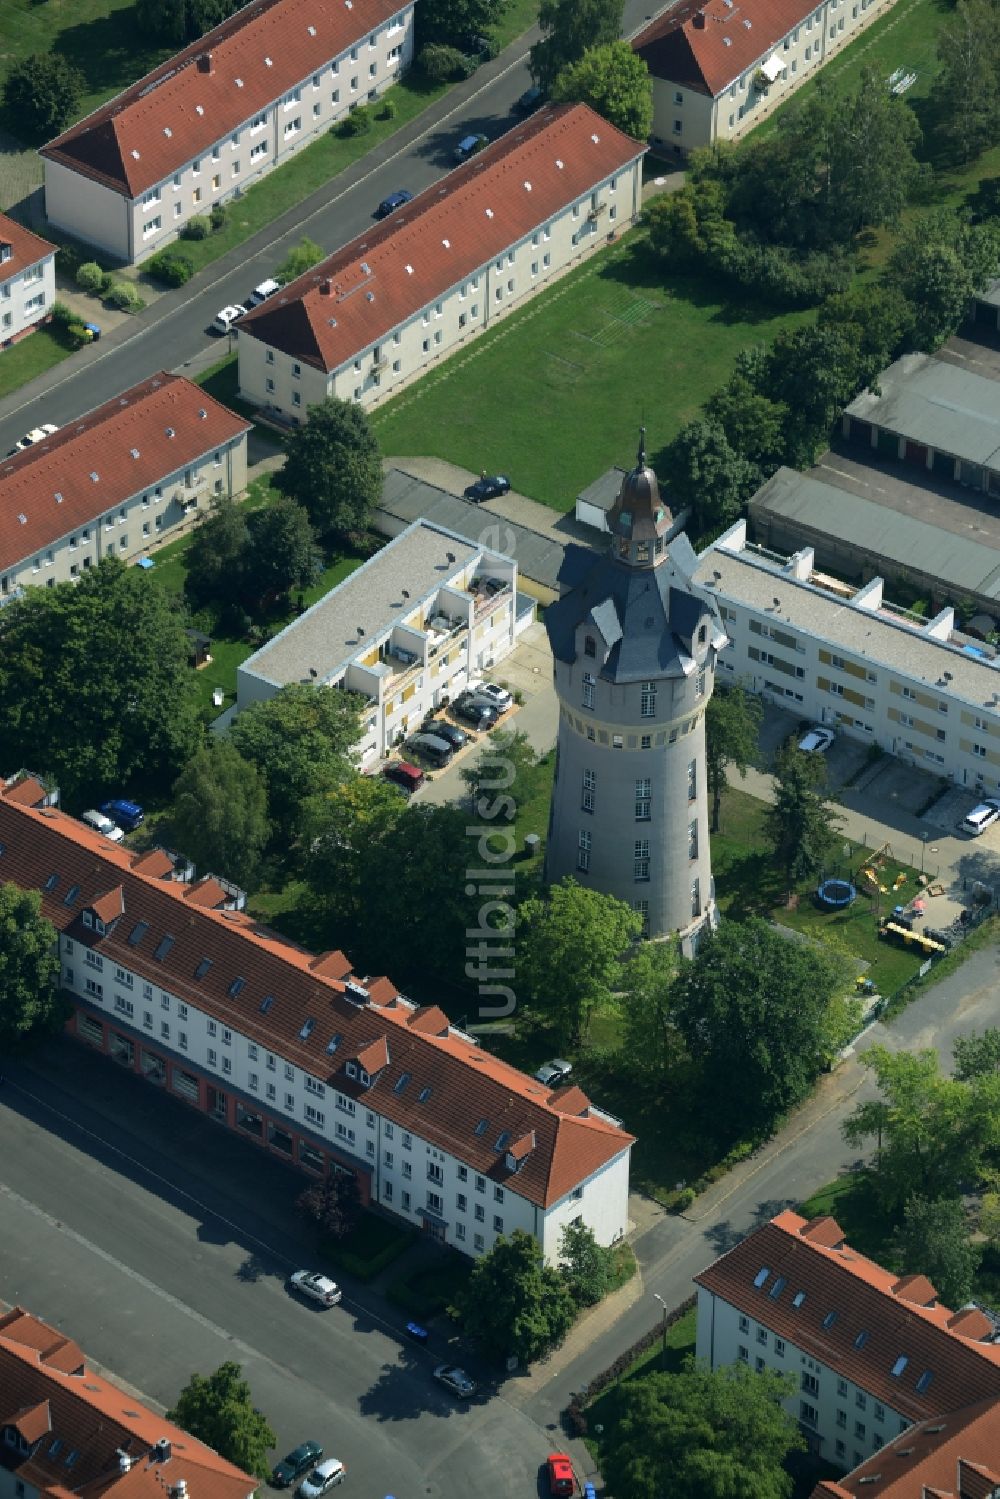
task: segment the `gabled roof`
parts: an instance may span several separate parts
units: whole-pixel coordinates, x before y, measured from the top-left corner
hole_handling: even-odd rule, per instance
[[[91,1499],[114,1495],[116,1499],[168,1499],[183,1478],[193,1499],[249,1499],[257,1481],[87,1366],[77,1346],[18,1306],[0,1316],[0,1426],[15,1425],[32,1449],[22,1458],[13,1448],[5,1448],[4,1466],[15,1471],[18,1480],[53,1499],[86,1494]]]
[[[24,270],[54,254],[57,247],[22,226],[6,214],[0,213],[0,247],[8,246],[11,251],[7,259],[0,258],[0,285],[21,274]]]
[[[248,315],[240,324],[240,338],[253,337],[325,372],[336,370],[556,215],[644,154],[646,147],[620,132],[583,104],[548,107],[509,132],[377,226],[364,232]]]
[[[0,461],[0,571],[12,567],[78,529],[94,523],[110,509],[249,430],[251,425],[182,376],[159,372],[11,458]]]
[[[42,148],[41,154],[126,196],[135,197],[160,183],[298,85],[404,8],[403,0],[255,0]]]
[[[809,1221],[787,1210],[753,1233],[698,1276],[695,1282],[914,1422],[983,1398],[1000,1398],[1000,1344],[985,1339],[995,1331],[987,1318],[989,1332],[939,1303],[931,1283],[921,1276],[898,1277],[850,1248],[833,1219],[823,1219],[821,1232],[811,1235]]]
[[[928,1420],[911,1427],[847,1475],[836,1481],[819,1482],[810,1499],[931,1499],[932,1494],[947,1499],[986,1499],[1000,1487],[1000,1401],[993,1397]]]
[[[409,1022],[426,1014],[403,997],[387,977],[360,980],[344,970],[340,953],[319,958],[262,927],[245,913],[207,909],[190,900],[186,885],[139,872],[141,858],[52,807],[38,810],[11,801],[0,786],[0,879],[41,892],[43,912],[60,931],[171,993],[325,1083],[343,1091],[500,1183],[511,1179],[511,1188],[538,1206],[549,1207],[630,1148],[633,1138],[575,1088],[556,1093],[480,1048],[462,1032],[452,1029],[442,1034]],[[83,924],[82,914],[101,893],[121,887],[124,913],[103,936]],[[389,1057],[368,1088],[347,1077],[345,1063],[374,1046]],[[505,1145],[532,1132],[537,1144],[514,1180],[505,1160]]]
[[[797,25],[804,22],[815,10],[815,0],[684,0],[658,17],[633,39],[633,48],[646,62],[653,77],[715,97],[720,94],[736,79],[767,55]]]

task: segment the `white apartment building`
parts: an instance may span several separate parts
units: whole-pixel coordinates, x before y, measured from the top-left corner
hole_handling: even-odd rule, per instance
[[[513,648],[517,627],[517,567],[509,556],[423,520],[414,522],[240,666],[237,677],[238,710],[273,696],[285,685],[304,681],[359,693],[367,700],[363,738],[356,749],[361,767],[372,766],[394,746],[418,730],[426,714],[451,699],[480,674],[493,668]]]
[[[768,1369],[792,1376],[796,1388],[784,1404],[801,1428],[814,1455],[845,1469],[856,1467],[914,1424],[1000,1393],[1000,1332],[991,1318],[973,1306],[953,1312],[939,1302],[936,1290],[923,1274],[895,1275],[850,1248],[834,1218],[822,1217],[809,1221],[787,1210],[750,1235],[695,1278],[698,1287],[696,1357],[713,1369],[741,1362],[759,1371]]]
[[[240,394],[284,423],[299,424],[310,406],[333,396],[372,407],[432,366],[636,220],[641,206],[641,163],[646,147],[619,132],[583,104],[545,108],[267,301],[238,324]]]
[[[56,246],[28,230],[5,214],[0,213],[0,348],[5,348],[16,342],[49,316],[55,299],[54,267]]]
[[[885,600],[882,578],[875,577],[859,588],[814,570],[814,549],[807,547],[788,558],[749,543],[741,519],[700,555],[694,580],[715,593],[730,644],[718,657],[719,681],[743,682],[767,699],[842,732],[979,793],[1000,791],[1000,657],[993,648],[959,634],[950,606],[929,620]]]
[[[440,1241],[477,1257],[517,1227],[533,1234],[549,1260],[557,1261],[562,1228],[578,1218],[606,1245],[626,1233],[630,1136],[576,1087],[552,1090],[484,1051],[436,1006],[417,1007],[385,977],[357,977],[341,951],[315,956],[270,932],[242,912],[206,907],[194,887],[175,881],[153,854],[139,855],[107,841],[45,801],[43,788],[22,779],[0,789],[0,870],[4,879],[41,893],[43,911],[58,929],[62,988],[74,1008],[67,1032],[262,1148],[314,1175],[347,1170],[357,1177],[363,1202],[376,1202]]]
[[[683,0],[655,19],[633,39],[633,50],[647,62],[652,77],[654,118],[651,138],[654,145],[679,156],[719,140],[737,140],[770,114],[850,40],[893,5],[892,0],[794,0]]]
[[[127,561],[145,554],[154,544],[193,525],[215,497],[240,494],[245,488],[248,424],[184,377],[162,371],[0,464],[0,606],[27,586],[51,586],[74,579],[107,555]]]
[[[127,263],[140,262],[175,239],[186,222],[240,196],[251,185],[345,117],[356,105],[375,101],[411,63],[413,48],[413,0],[256,0],[43,147],[46,213],[53,225]]]

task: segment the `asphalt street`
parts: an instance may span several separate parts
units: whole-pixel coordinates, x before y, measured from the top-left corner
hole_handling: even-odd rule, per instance
[[[254,286],[267,277],[305,234],[330,253],[374,225],[373,210],[381,199],[402,186],[416,193],[435,183],[454,166],[453,153],[456,142],[469,132],[483,132],[493,140],[518,123],[512,107],[530,83],[526,56],[539,31],[534,27],[495,59],[346,171],[180,289],[166,293],[144,313],[0,401],[0,453],[9,450],[25,430],[46,421],[61,426],[159,370],[189,371],[204,368],[206,352],[213,344],[222,358],[226,351],[226,339],[214,339],[208,330],[219,308],[245,300]],[[630,36],[664,6],[653,6],[649,0],[626,0],[623,31]]]

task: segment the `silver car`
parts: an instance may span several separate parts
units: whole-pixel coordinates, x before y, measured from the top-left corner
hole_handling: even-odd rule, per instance
[[[461,1367],[442,1364],[436,1367],[434,1371],[434,1378],[444,1385],[452,1393],[461,1399],[468,1399],[476,1393],[478,1386]]]
[[[329,1490],[341,1484],[346,1479],[346,1466],[337,1458],[330,1458],[316,1465],[302,1481],[299,1486],[297,1492],[301,1499],[319,1499]]]

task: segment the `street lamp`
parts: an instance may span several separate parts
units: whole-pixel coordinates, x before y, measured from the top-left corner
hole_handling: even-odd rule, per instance
[[[930,835],[928,831],[923,831],[920,835],[922,840],[921,855],[921,866],[920,873],[924,874],[924,860],[927,843]]]
[[[662,1310],[662,1348],[661,1361],[665,1371],[666,1367],[667,1331],[667,1321],[668,1307],[663,1297],[658,1293],[653,1293],[653,1298],[660,1303]]]

